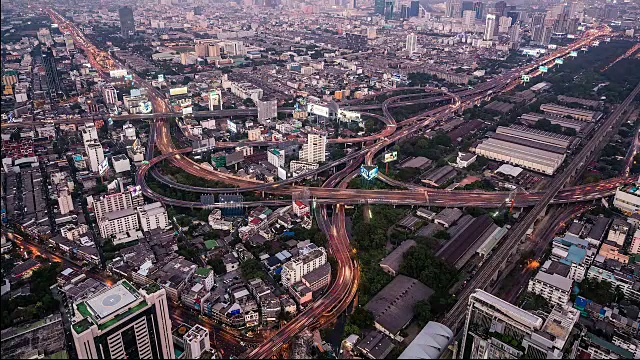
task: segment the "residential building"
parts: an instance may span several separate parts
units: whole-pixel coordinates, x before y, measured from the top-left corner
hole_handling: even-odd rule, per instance
[[[61,215],[65,215],[74,210],[73,200],[68,188],[62,188],[58,193],[57,198],[60,211]]]
[[[572,290],[573,281],[572,280],[557,274],[549,274],[542,271],[539,271],[535,277],[529,281],[528,287],[528,291],[539,295],[545,298],[549,303],[562,306],[567,304]]]
[[[167,212],[162,203],[158,202],[147,204],[137,208],[137,211],[142,229],[144,231],[150,231],[154,229],[166,229],[170,227],[170,223]]]
[[[103,99],[106,105],[114,105],[116,104],[118,100],[117,96],[117,92],[113,85],[106,85],[103,89]]]
[[[624,186],[616,190],[616,192],[613,204],[614,206],[624,212],[625,214],[630,215],[638,213],[640,209],[640,189],[635,185],[631,186]]]
[[[142,194],[134,187],[126,191],[102,196],[98,199],[94,200],[92,206],[96,216],[96,219],[99,221],[105,217],[107,213],[132,208],[136,208],[143,205],[144,201]]]
[[[272,100],[264,101],[258,100],[256,104],[258,112],[258,122],[263,123],[269,120],[277,118],[277,100]]]
[[[634,354],[630,351],[625,349],[591,333],[592,332],[586,332],[580,339],[577,347],[571,355],[571,358],[580,359],[630,359],[634,358]]]
[[[640,282],[635,279],[631,276],[612,269],[606,269],[600,266],[592,265],[587,273],[587,278],[598,281],[606,281],[611,283],[611,288],[619,287],[624,294],[626,298],[632,299],[636,301],[640,301]]]
[[[86,144],[85,148],[88,156],[89,168],[91,171],[96,173],[99,172],[99,166],[103,163],[104,159],[104,151],[101,144],[96,141],[92,142]]]
[[[492,14],[488,14],[486,17],[485,25],[485,29],[483,39],[486,41],[493,41],[498,29],[498,27],[497,29],[498,24],[496,20],[496,15]]]
[[[632,241],[628,250],[630,254],[640,254],[640,229],[636,229]]]
[[[283,265],[281,276],[282,284],[286,287],[301,281],[303,276],[311,272],[325,264],[327,260],[327,255],[324,248],[320,247],[313,250],[303,255],[297,257],[289,261]]]
[[[409,54],[413,54],[417,49],[417,36],[415,33],[411,33],[407,35],[405,48],[406,50]]]
[[[34,322],[7,328],[2,330],[0,337],[2,352],[2,357],[6,359],[29,359],[49,357],[55,354],[62,354],[66,355],[65,335],[62,317],[59,312]]]
[[[273,165],[277,168],[278,167],[283,168],[285,165],[285,151],[274,148],[267,150],[267,159],[269,163]]]
[[[305,144],[303,144],[299,154],[299,160],[310,163],[320,163],[326,161],[326,136],[318,134],[308,134],[307,141]]]
[[[171,323],[165,290],[153,282],[138,291],[125,280],[121,280],[116,285],[94,294],[85,300],[74,304],[76,316],[71,327],[71,331],[76,351],[79,359],[135,358],[141,359],[150,358],[171,359],[175,357],[171,332]]]
[[[101,236],[107,238],[113,235],[120,234],[133,230],[139,229],[140,225],[137,213],[136,213],[135,209],[129,208],[120,210],[107,213],[98,223]]]
[[[111,157],[111,159],[114,169],[117,175],[118,174],[123,173],[131,171],[131,167],[130,162],[127,156],[123,154],[118,154],[120,155],[115,155]]]

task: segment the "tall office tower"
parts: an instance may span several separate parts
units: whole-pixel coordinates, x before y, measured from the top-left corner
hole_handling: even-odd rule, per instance
[[[475,3],[474,1],[473,10],[475,11],[475,15],[476,19],[480,20],[484,18],[485,8],[485,7],[484,3],[480,1],[476,1]]]
[[[326,159],[325,151],[326,153],[326,136],[317,134],[308,134],[308,138],[307,143],[303,144],[301,149],[299,153],[299,159],[311,163],[315,163],[324,162]]]
[[[505,1],[497,1],[495,5],[495,14],[498,16],[504,16],[506,11],[507,5]]]
[[[543,45],[548,45],[550,44],[553,31],[553,27],[549,26],[547,26],[543,28],[542,35],[540,42]]]
[[[90,170],[97,173],[99,170],[99,166],[104,160],[104,154],[102,146],[98,141],[92,141],[94,142],[89,142],[85,144],[85,149],[88,155],[89,165]]]
[[[492,14],[488,14],[486,17],[484,36],[483,39],[486,41],[490,41],[494,39],[496,33],[497,27],[496,15]]]
[[[410,9],[408,5],[403,4],[402,6],[401,4],[401,9],[400,14],[402,19],[408,19],[410,16]]]
[[[375,14],[382,15],[386,14],[385,13],[385,8],[386,0],[375,0],[374,5],[374,10]]]
[[[131,8],[127,6],[125,6],[119,9],[119,13],[121,28],[121,34],[123,38],[127,39],[134,33],[135,29],[135,25],[134,21],[133,12]]]
[[[417,49],[417,37],[415,33],[411,33],[407,35],[406,40],[406,45],[405,47],[409,54],[413,54]]]
[[[474,8],[474,2],[472,1],[462,1],[461,8],[461,12],[463,15],[464,11],[475,9]]]
[[[520,26],[519,24],[515,24],[510,27],[508,31],[508,34],[510,38],[510,42],[518,44],[520,40]]]
[[[410,6],[410,16],[413,17],[417,17],[419,16],[420,8],[420,4],[419,0],[412,0]]]
[[[471,30],[475,22],[475,11],[471,10],[465,10],[463,13],[463,20],[464,30],[466,31]]]
[[[462,1],[460,0],[447,0],[445,4],[445,16],[447,17],[454,18],[458,18],[461,16],[462,12]]]
[[[145,359],[174,359],[175,357],[167,299],[165,289],[154,282],[137,291],[127,280],[121,280],[115,285],[97,292],[84,300],[73,304],[76,316],[71,327],[72,336],[77,354],[79,359],[108,359],[112,358]]]
[[[386,2],[385,0],[384,16],[386,20],[390,20],[393,19],[394,11],[394,1],[391,1],[387,0]]]
[[[511,18],[505,16],[501,16],[498,20],[498,32],[501,33],[507,33],[512,22]]]
[[[46,50],[42,51],[42,60],[45,70],[46,79],[50,97],[57,97],[57,93],[61,91],[60,83],[58,75],[56,62],[55,57],[50,47]]]
[[[511,25],[514,25],[517,21],[521,19],[521,15],[522,13],[518,11],[507,11],[506,14],[507,17],[511,18],[512,22],[511,21]]]
[[[461,348],[458,358],[489,359],[508,359],[521,358],[544,359],[561,359],[570,334],[580,315],[579,311],[567,306],[556,306],[545,320],[488,293],[478,289],[469,298]]]

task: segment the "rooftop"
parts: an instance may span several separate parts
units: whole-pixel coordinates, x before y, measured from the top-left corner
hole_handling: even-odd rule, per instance
[[[98,321],[103,319],[141,298],[138,292],[126,282],[121,282],[103,291],[96,294],[87,300],[85,301],[87,308],[91,313],[91,317]]]
[[[402,260],[405,253],[412,247],[416,245],[416,242],[413,240],[405,240],[400,245],[384,258],[382,260],[380,263],[380,266],[386,266],[388,267],[397,273],[399,271]]]

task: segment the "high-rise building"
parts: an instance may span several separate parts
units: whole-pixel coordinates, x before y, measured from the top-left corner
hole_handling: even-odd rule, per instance
[[[543,45],[548,45],[550,44],[553,31],[553,27],[549,26],[543,28],[541,41],[539,42]]]
[[[480,1],[476,1],[475,3],[474,1],[473,9],[475,12],[476,19],[480,20],[484,18],[485,11],[485,7],[484,3]]]
[[[516,25],[512,25],[509,29],[508,34],[509,35],[511,44],[511,48],[516,49],[519,47],[520,39],[520,26],[521,25],[517,24]]]
[[[282,282],[285,287],[301,281],[302,277],[323,265],[327,262],[327,255],[324,248],[320,247],[312,250],[285,263],[282,268],[281,278]]]
[[[99,166],[104,160],[104,152],[101,144],[95,140],[85,144],[85,149],[88,155],[89,167],[92,172],[99,172]]]
[[[501,33],[507,33],[510,26],[511,26],[512,20],[511,18],[505,16],[501,16],[498,20],[498,32]]]
[[[256,104],[258,112],[258,121],[261,123],[265,122],[269,120],[277,118],[277,100],[271,100],[265,101],[260,100]]]
[[[417,49],[417,37],[415,33],[411,33],[407,35],[406,40],[406,44],[405,48],[409,54],[413,54]]]
[[[462,1],[461,6],[461,12],[464,13],[464,11],[471,10],[475,9],[474,8],[474,2],[472,1]]]
[[[132,9],[128,6],[124,6],[119,9],[119,13],[121,28],[121,34],[123,38],[127,39],[134,33],[135,29],[135,25],[133,13]]]
[[[194,47],[196,56],[203,58],[207,56],[208,52],[208,45],[204,43],[196,43]]]
[[[386,0],[375,0],[374,5],[374,12],[379,15],[384,15],[385,13],[385,8]]]
[[[419,0],[412,0],[410,4],[410,16],[413,17],[418,17],[420,14],[420,4]]]
[[[456,18],[460,17],[461,14],[462,4],[461,0],[447,0],[445,3],[445,16],[448,17],[452,18]]]
[[[505,1],[499,1],[495,3],[495,15],[498,16],[504,16],[506,11],[507,5]]]
[[[113,85],[108,85],[103,88],[103,97],[105,104],[110,105],[116,104],[117,100],[117,92]]]
[[[483,39],[486,41],[492,41],[494,38],[497,31],[497,26],[496,15],[492,14],[488,14],[486,17],[484,36]]]
[[[64,34],[64,39],[65,45],[68,51],[74,50],[75,48],[73,38],[71,34],[67,32],[67,33]]]
[[[384,15],[385,19],[388,20],[393,19],[394,13],[394,8],[395,2],[393,1],[387,0],[386,2],[385,0]]]
[[[511,304],[484,291],[478,289],[470,296],[459,358],[488,359],[505,359],[522,358],[545,359],[561,359],[570,334],[580,315],[579,311],[568,306],[555,306],[545,321],[541,318]]]
[[[137,211],[142,229],[144,231],[150,231],[156,229],[166,229],[172,225],[169,220],[167,211],[164,207],[159,201],[154,203],[148,204],[138,207]]]
[[[69,191],[67,188],[65,188],[58,192],[58,201],[60,212],[63,215],[68,214],[69,212],[74,210],[73,200]]]
[[[220,46],[217,44],[208,44],[208,57],[219,57],[220,55]]]
[[[221,110],[222,108],[222,102],[223,104],[222,96],[220,90],[214,90],[209,92],[208,98],[209,104],[209,110],[212,111],[217,110]]]
[[[108,213],[142,206],[144,202],[144,198],[140,192],[136,192],[135,187],[132,191],[126,191],[119,193],[105,195],[93,202],[93,209],[98,221],[102,220],[106,215]]]
[[[401,9],[400,14],[402,19],[408,19],[410,16],[410,9],[408,5],[404,4],[402,6],[401,4]]]
[[[154,282],[137,291],[127,280],[121,280],[115,285],[97,292],[84,300],[74,304],[75,318],[71,327],[71,331],[78,359],[103,359],[118,358],[141,359],[174,359],[175,357],[167,299],[165,289]]]
[[[211,350],[209,331],[205,328],[200,325],[196,324],[185,334],[183,338],[185,347],[185,359],[199,359],[204,352]]]
[[[308,134],[308,138],[307,143],[303,144],[301,149],[299,153],[299,159],[306,162],[311,163],[318,163],[326,161],[326,136],[317,134]]]
[[[473,10],[465,10],[463,13],[463,20],[464,30],[467,31],[471,29],[475,22],[475,11]]]
[[[50,97],[54,98],[61,91],[60,82],[58,75],[56,62],[55,57],[50,47],[42,52],[42,61],[45,69],[46,79]]]

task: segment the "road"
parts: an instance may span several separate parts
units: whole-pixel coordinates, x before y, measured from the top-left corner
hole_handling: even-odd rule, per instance
[[[354,291],[353,284],[356,278],[357,266],[351,262],[349,244],[344,227],[344,204],[350,201],[367,200],[403,204],[426,203],[451,200],[451,196],[459,199],[452,202],[439,202],[446,206],[456,206],[456,202],[480,205],[496,200],[490,197],[501,196],[505,194],[486,194],[471,192],[453,192],[447,195],[426,190],[418,191],[414,190],[368,193],[359,193],[349,189],[312,188],[314,195],[327,194],[326,199],[318,196],[319,200],[336,201],[333,227],[329,234],[329,245],[332,253],[338,260],[338,275],[328,294],[312,304],[301,314],[281,329],[271,338],[253,351],[250,357],[259,358],[269,357],[303,329],[317,323],[325,313],[331,315],[339,311],[342,303],[350,301],[349,295]],[[538,74],[537,66],[552,62],[556,57],[565,56],[572,50],[591,41],[604,32],[590,30],[585,37],[568,47],[557,50],[523,69],[514,69],[472,89],[456,93],[454,102],[430,112],[428,115],[397,124],[386,110],[388,102],[383,103],[388,136],[377,135],[375,144],[363,147],[364,152],[355,152],[352,158],[342,159],[342,163],[350,163],[328,186],[334,187],[339,179],[343,185],[346,175],[354,174],[359,164],[354,161],[364,155],[365,163],[370,164],[377,152],[398,140],[424,128],[446,119],[453,113],[500,92],[509,90],[518,84],[520,75],[527,73]],[[153,140],[164,158],[188,172],[206,179],[221,181],[238,186],[255,186],[277,194],[281,189],[291,191],[287,183],[260,184],[256,182],[209,170],[180,154],[171,141],[168,131],[166,119],[162,114],[159,120],[153,122],[156,134]],[[560,189],[580,166],[584,165],[587,157],[596,147],[592,140],[546,193],[533,195],[528,201],[537,202],[530,214],[539,214],[556,196]],[[518,240],[535,220],[536,216],[529,216],[515,227],[509,239],[502,244],[496,253],[479,272],[483,273],[471,282],[477,285],[487,282],[492,274],[487,272],[489,268],[497,270],[504,258],[511,249],[507,246]],[[144,80],[135,77],[137,82],[146,87],[156,111],[167,114],[170,110],[162,95]],[[464,295],[447,317],[449,322],[459,317],[458,311],[465,308],[466,299]],[[161,160],[153,158],[148,165],[143,165],[138,173],[138,180],[144,185],[144,176],[151,166]],[[588,194],[583,190],[567,194],[569,201],[584,199]],[[610,134],[606,131],[615,121],[616,111],[598,134],[604,136]],[[74,36],[86,41],[77,28],[71,24],[63,24],[71,29]],[[592,190],[602,191],[606,185],[598,184]],[[153,198],[158,195],[150,193],[145,185],[145,195]],[[528,198],[519,196],[518,201],[526,202]],[[620,110],[629,105],[626,99]],[[445,198],[438,200],[438,195]],[[328,231],[326,223],[323,228]],[[59,23],[65,21],[59,18]]]
[[[561,174],[557,175],[551,185],[533,208],[510,231],[506,239],[500,243],[489,260],[485,262],[474,278],[468,283],[466,287],[458,296],[457,302],[454,306],[445,316],[442,323],[447,326],[455,332],[461,327],[466,311],[469,296],[477,289],[485,289],[499,271],[517,245],[524,237],[528,230],[545,210],[551,201],[565,184],[577,174],[581,173],[595,152],[599,151],[612,134],[616,132],[623,113],[630,105],[640,91],[640,83],[635,88],[623,102],[604,122],[591,139]]]

